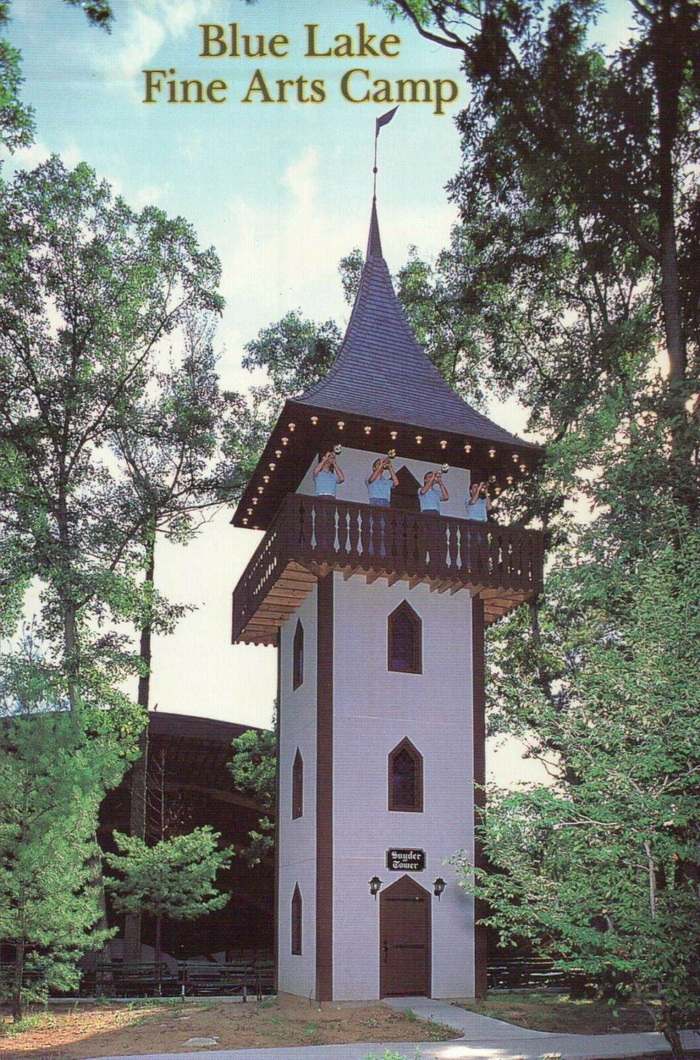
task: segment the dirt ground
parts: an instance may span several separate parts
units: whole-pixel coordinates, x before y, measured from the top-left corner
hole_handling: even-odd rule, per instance
[[[408,1041],[445,1040],[456,1036],[455,1032],[440,1024],[424,1022],[377,1004],[364,1007],[326,1006],[320,1009],[315,1002],[286,998],[259,1002],[182,1001],[178,999],[156,1003],[145,1001],[116,1005],[111,1004],[51,1006],[48,1011],[29,1015],[20,1033],[15,1033],[6,1015],[0,1027],[0,1058],[7,1060],[82,1060],[86,1058],[158,1052],[181,1052],[190,1049],[221,1049],[350,1043],[360,1041]],[[198,1047],[186,1044],[193,1038],[216,1038],[216,1044]]]

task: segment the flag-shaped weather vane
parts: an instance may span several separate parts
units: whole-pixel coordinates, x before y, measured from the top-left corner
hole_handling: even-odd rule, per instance
[[[382,127],[386,125],[392,120],[398,109],[398,105],[376,119],[375,128],[374,155],[374,160],[373,173],[374,177],[373,184],[373,196],[376,200],[377,168],[377,149],[379,133]]]

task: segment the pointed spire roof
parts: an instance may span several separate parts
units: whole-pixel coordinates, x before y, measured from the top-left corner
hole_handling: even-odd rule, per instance
[[[516,480],[543,457],[542,448],[518,438],[475,410],[450,388],[415,337],[398,302],[382,250],[376,204],[373,200],[366,257],[358,292],[343,342],[328,375],[301,395],[287,400],[233,517],[234,525],[266,530],[287,493],[296,491],[316,453],[335,444],[383,453],[395,444],[404,457],[468,467],[476,476],[497,476],[502,488]]]
[[[383,256],[375,199],[372,206],[366,259],[357,295],[343,343],[335,361],[325,378],[292,401],[297,404],[446,432],[508,445],[529,445],[475,410],[449,386],[415,338],[396,296],[389,271]]]

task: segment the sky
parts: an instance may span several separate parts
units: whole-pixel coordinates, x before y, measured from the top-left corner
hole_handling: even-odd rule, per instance
[[[36,109],[37,141],[5,164],[5,172],[32,167],[56,151],[70,166],[84,160],[136,209],[151,203],[191,221],[203,246],[215,245],[223,265],[221,291],[227,302],[217,335],[222,386],[242,390],[261,379],[241,369],[243,346],[292,308],[315,320],[348,321],[337,264],[354,246],[365,247],[371,200],[375,118],[392,108],[398,80],[424,78],[430,82],[431,102],[405,103],[379,137],[378,207],[384,254],[392,271],[404,263],[413,244],[423,256],[433,256],[447,243],[456,215],[444,188],[459,167],[459,137],[453,120],[467,99],[457,54],[423,39],[404,21],[393,22],[365,0],[262,0],[251,6],[239,0],[113,0],[115,23],[110,34],[89,25],[81,11],[56,0],[13,0],[9,39],[23,52],[24,99]],[[225,510],[212,519],[188,548],[160,545],[155,576],[167,597],[196,607],[173,635],[158,642],[154,654],[153,699],[159,710],[219,717],[247,724],[268,724],[275,693],[276,671],[273,648],[230,645],[230,592],[262,535],[232,528]],[[168,103],[169,94],[182,97],[181,80],[196,80],[219,102]],[[600,34],[615,37],[628,4],[614,0]],[[232,56],[230,23],[238,27],[238,56]],[[522,432],[516,411],[510,410],[506,428]],[[434,97],[453,94],[452,81],[460,95],[441,107]],[[212,54],[203,58],[206,32]],[[243,55],[247,35],[253,56]]]

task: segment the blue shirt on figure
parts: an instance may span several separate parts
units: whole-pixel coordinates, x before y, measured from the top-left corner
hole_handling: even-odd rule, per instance
[[[313,472],[316,496],[325,496],[336,497],[338,484],[344,483],[345,477],[337,462],[336,452],[327,452],[319,461]]]
[[[418,495],[421,512],[433,512],[440,513],[440,504],[450,498],[442,480],[442,475],[438,472],[428,472],[424,477],[424,485],[418,491]]]
[[[392,457],[388,456],[383,458],[379,458],[374,461],[371,475],[365,479],[369,495],[369,501],[372,506],[390,507],[391,490],[399,483],[392,466]],[[389,477],[384,477],[386,471]]]

